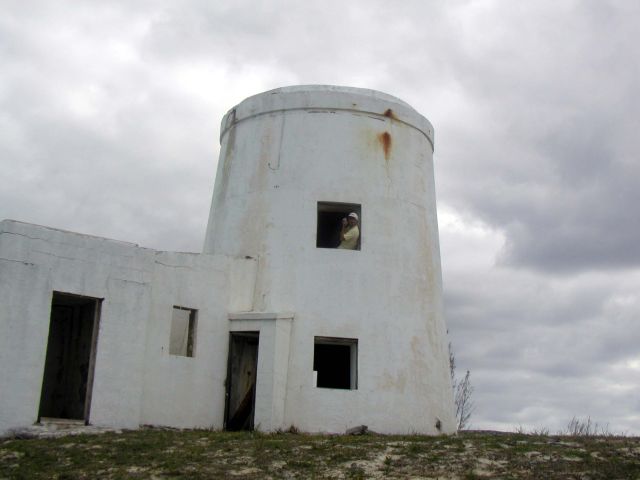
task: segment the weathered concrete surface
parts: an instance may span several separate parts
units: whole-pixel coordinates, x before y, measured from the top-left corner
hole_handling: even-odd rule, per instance
[[[258,258],[253,311],[294,312],[283,427],[292,424],[303,430],[343,432],[353,425],[366,424],[377,432],[438,432],[435,426],[439,418],[444,432],[454,431],[451,393],[441,295],[441,278],[433,171],[433,130],[429,122],[404,102],[379,92],[341,87],[300,87],[278,89],[248,98],[229,112],[222,121],[221,152],[204,252]],[[358,390],[317,389],[313,384],[313,336],[358,338]],[[317,203],[321,201],[361,204],[362,227],[361,251],[315,248]]]
[[[101,427],[93,425],[86,425],[82,422],[65,421],[57,419],[54,421],[44,421],[35,425],[13,429],[6,433],[6,437],[24,439],[35,438],[56,438],[79,435],[94,434],[100,434],[109,432],[122,433],[121,429],[110,427]]]
[[[433,128],[429,122],[404,102],[383,93],[346,87],[306,86],[279,89],[251,97],[230,111],[222,121],[221,153],[203,254],[154,251],[127,243],[7,220],[0,223],[0,433],[32,425],[37,419],[44,368],[53,291],[102,299],[89,420],[92,425],[131,428],[146,424],[179,427],[223,427],[229,332],[260,332],[254,416],[256,428],[269,431],[294,427],[307,431],[341,432],[362,423],[378,433],[447,433],[455,430],[445,334],[433,171]],[[357,339],[357,389],[316,388],[313,369],[314,337]],[[361,205],[361,251],[316,248],[317,202],[341,202]],[[198,310],[194,357],[170,355],[168,347],[173,306]]]
[[[229,287],[235,287],[243,295],[239,283],[247,283],[241,274],[229,280],[228,272],[244,268],[229,268],[233,264],[254,262],[249,259],[236,260],[221,256],[154,251],[126,243],[6,220],[0,223],[0,323],[3,333],[0,337],[0,432],[33,424],[37,419],[48,334],[52,291],[59,291],[103,299],[97,346],[92,402],[89,421],[93,424],[133,428],[143,424],[165,425],[179,427],[222,427],[224,406],[224,385],[227,343],[227,320],[226,305],[230,298]],[[168,355],[168,343],[172,309],[174,305],[198,309],[197,355],[191,358]]]

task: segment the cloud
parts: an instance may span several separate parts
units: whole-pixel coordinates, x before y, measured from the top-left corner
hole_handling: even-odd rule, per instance
[[[573,416],[590,417],[616,431],[636,431],[640,425],[635,415],[638,360],[637,338],[640,334],[636,319],[640,313],[640,300],[636,292],[640,285],[640,272],[591,271],[573,275],[550,275],[541,271],[496,264],[495,260],[501,251],[505,235],[476,220],[458,216],[446,209],[440,220],[446,316],[459,372],[470,370],[477,410],[473,423],[474,428],[505,428],[521,425],[527,428],[549,428],[554,432],[562,429]]]
[[[468,117],[480,124],[470,131],[468,122],[450,118],[439,129],[446,129],[446,149],[439,161],[442,194],[450,205],[480,218],[504,232],[506,240],[501,259],[505,263],[553,272],[573,272],[596,268],[627,268],[640,264],[640,249],[637,242],[640,223],[630,206],[640,199],[635,183],[640,167],[636,159],[639,152],[634,133],[637,125],[639,70],[630,67],[630,58],[621,47],[633,36],[635,26],[631,19],[639,9],[577,3],[564,5],[552,11],[546,7],[509,4],[498,17],[495,11],[488,11],[469,20],[475,33],[482,22],[487,32],[474,45],[467,59],[455,67],[460,103],[467,102]],[[454,170],[464,171],[467,175],[456,175]]]

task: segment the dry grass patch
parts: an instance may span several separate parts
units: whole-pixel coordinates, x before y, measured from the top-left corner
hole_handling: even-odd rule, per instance
[[[572,437],[479,432],[467,432],[449,437],[363,435],[359,436],[333,436],[284,433],[274,434],[218,432],[198,430],[140,429],[142,430],[42,439],[5,439],[0,442],[0,478],[20,479],[145,478],[241,478],[245,479],[318,478],[362,479],[367,478],[405,478],[460,479],[497,478],[510,479],[640,479],[640,439],[629,437]]]

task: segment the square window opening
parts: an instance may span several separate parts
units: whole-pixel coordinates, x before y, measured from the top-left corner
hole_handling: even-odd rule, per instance
[[[360,250],[362,233],[362,226],[361,205],[349,203],[325,202],[317,202],[317,229],[316,244],[317,248],[337,248],[353,250]],[[355,227],[350,225],[346,233],[344,240],[341,238],[343,219],[347,219],[351,213],[355,213],[357,216],[356,230],[351,230]]]
[[[178,356],[193,357],[195,352],[195,343],[196,325],[197,321],[196,316],[196,310],[178,306],[173,307],[170,333],[169,350],[169,354]]]
[[[344,389],[353,390],[357,389],[357,355],[358,339],[322,337],[314,337],[314,357],[313,368],[316,379],[316,387],[321,388]]]

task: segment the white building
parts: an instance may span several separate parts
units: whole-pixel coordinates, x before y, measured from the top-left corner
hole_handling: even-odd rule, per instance
[[[403,101],[377,91],[331,86],[302,86],[277,89],[248,98],[229,112],[222,121],[220,158],[203,254],[154,251],[127,243],[7,220],[0,222],[0,433],[35,423],[42,418],[69,418],[97,425],[130,427],[148,424],[178,427],[251,428],[270,431],[294,426],[303,431],[342,432],[361,423],[375,431],[389,433],[449,433],[455,430],[445,325],[442,312],[441,276],[433,172],[433,130],[430,123]],[[337,249],[342,218],[353,212],[360,216],[360,236],[357,250]]]

